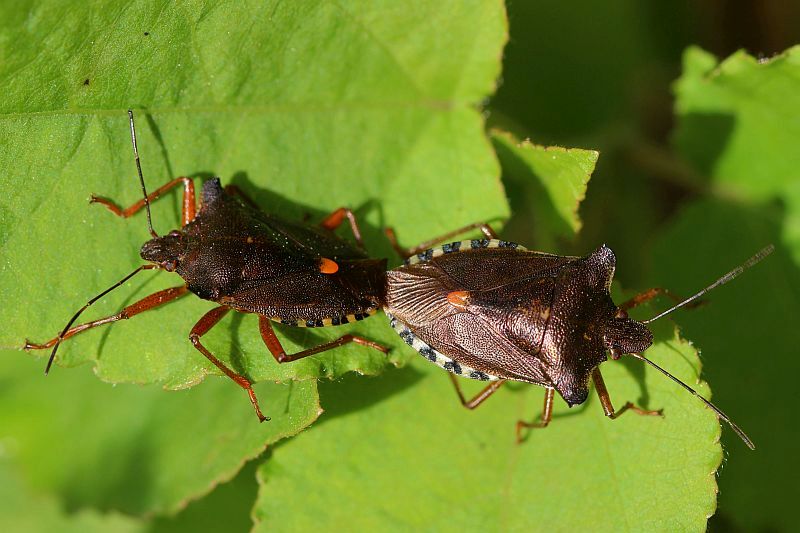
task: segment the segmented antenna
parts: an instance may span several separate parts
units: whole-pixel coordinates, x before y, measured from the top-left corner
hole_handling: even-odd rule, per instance
[[[652,361],[640,354],[636,353],[629,353],[635,358],[641,360],[652,366],[678,384],[705,403],[707,407],[711,409],[722,419],[726,421],[729,425],[751,450],[755,449],[754,443],[731,419],[712,403],[703,397],[692,388],[676,377]]]
[[[742,264],[720,278],[713,283],[692,296],[684,300],[665,311],[648,320],[641,322],[644,324],[648,324],[667,315],[699,298],[711,290],[732,280],[746,270],[759,262],[774,251],[774,245],[770,244]]]
[[[91,299],[82,307],[76,312],[58,336],[55,344],[51,352],[45,371],[45,375],[48,374],[56,356],[57,349],[72,325],[83,312],[90,306],[98,300],[110,292],[123,284],[128,280],[141,271],[159,268],[158,265],[151,264],[147,264],[139,267],[116,283]]]
[[[150,204],[146,189],[141,166],[136,139],[135,126],[134,122],[133,111],[129,109],[128,112],[130,124],[131,138],[137,170],[144,199],[147,217],[147,221],[150,234],[153,238],[157,238],[158,234],[154,230],[152,225]]]

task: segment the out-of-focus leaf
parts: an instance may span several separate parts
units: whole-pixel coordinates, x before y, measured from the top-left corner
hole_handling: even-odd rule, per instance
[[[755,199],[766,199],[782,193],[788,185],[800,181],[800,152],[797,148],[797,140],[800,136],[800,95],[797,90],[800,79],[800,45],[770,59],[758,60],[741,51],[720,63],[711,55],[698,48],[689,48],[684,57],[684,73],[676,85],[676,110],[680,121],[675,137],[676,146],[683,156],[709,175],[717,186],[727,188],[734,194]]]
[[[102,514],[92,510],[86,510],[73,514],[65,513],[54,498],[36,494],[27,487],[9,461],[2,459],[0,463],[0,515],[4,531],[32,533],[48,533],[56,531],[66,533],[89,533],[93,532],[112,533],[142,533],[147,530],[146,525],[140,521],[114,513]]]
[[[46,379],[39,373],[35,361],[14,357],[3,357],[0,362],[0,439],[35,489],[56,491],[71,508],[90,506],[136,514],[175,512],[189,501],[204,495],[217,485],[232,478],[246,461],[259,455],[267,445],[298,432],[316,419],[320,412],[315,381],[304,381],[282,385],[265,383],[255,386],[263,409],[273,420],[259,424],[244,392],[226,378],[215,378],[194,389],[167,393],[154,386],[121,385],[114,387],[100,382],[84,368],[68,372],[58,368]]]
[[[601,365],[615,405],[632,399],[649,407],[664,407],[664,418],[626,414],[616,421],[606,420],[594,395],[585,406],[570,410],[557,398],[553,422],[547,429],[531,431],[522,445],[515,444],[514,425],[517,419],[531,419],[540,412],[543,394],[539,387],[517,384],[501,390],[474,412],[461,407],[443,370],[417,358],[411,367],[375,378],[323,385],[321,396],[329,411],[326,420],[293,439],[290,446],[280,446],[258,472],[262,485],[254,513],[258,531],[312,529],[406,531],[412,529],[447,531],[589,530],[596,531],[701,531],[715,508],[716,492],[715,471],[722,458],[716,416],[701,403],[661,376],[634,361]],[[709,389],[699,380],[696,350],[676,336],[669,324],[662,324],[656,331],[658,342],[647,354],[706,395]],[[350,411],[356,401],[374,400],[368,408]],[[400,391],[385,397],[384,388],[406,384]],[[284,503],[302,501],[302,513]],[[477,385],[466,380],[465,389],[476,393]]]
[[[793,449],[799,433],[794,421],[795,377],[800,370],[796,351],[800,338],[792,319],[800,314],[800,151],[797,146],[800,135],[800,46],[775,57],[759,61],[741,51],[721,62],[698,48],[689,48],[684,55],[684,73],[676,85],[679,125],[674,139],[679,152],[706,178],[715,198],[696,201],[681,211],[666,231],[658,238],[652,260],[654,282],[687,295],[727,271],[769,243],[777,245],[777,252],[753,271],[709,295],[710,306],[675,316],[687,333],[704,350],[709,381],[714,385],[717,401],[751,434],[758,448],[754,454],[733,447],[720,479],[720,522],[748,530],[790,530],[797,520],[785,496],[793,492],[800,467]],[[692,269],[685,268],[687,258],[691,258]]]
[[[188,533],[230,531],[230,532],[249,531],[252,527],[250,511],[257,495],[258,485],[256,478],[257,461],[251,461],[230,481],[216,487],[211,493],[199,500],[191,502],[188,506],[175,515],[154,517],[150,522],[149,533]]]
[[[0,91],[4,95],[0,108],[0,246],[1,349],[19,348],[26,337],[40,342],[55,335],[78,306],[141,264],[137,251],[147,236],[144,214],[125,221],[86,201],[93,192],[127,205],[139,199],[125,110],[140,107],[138,130],[144,172],[151,189],[176,175],[220,175],[225,183],[237,183],[266,210],[299,220],[308,212],[314,221],[343,204],[357,209],[369,249],[377,257],[391,253],[380,228],[394,225],[404,243],[413,243],[475,220],[495,220],[508,215],[498,167],[475,105],[493,90],[506,34],[505,12],[499,0],[466,6],[458,2],[375,4],[371,2],[240,2],[222,5],[211,1],[172,3],[116,0],[71,5],[32,1],[24,18],[12,2],[0,7]],[[212,304],[190,297],[129,321],[77,336],[62,346],[58,362],[70,367],[91,360],[100,379],[115,382],[160,382],[174,388],[189,386],[216,369],[187,342],[188,331]],[[354,345],[281,367],[269,358],[258,335],[255,317],[228,317],[207,336],[210,350],[254,380],[307,379],[355,370],[373,374],[401,358]],[[356,326],[303,331],[277,328],[287,350],[294,351],[354,331],[394,347],[400,343],[379,317]],[[84,318],[97,318],[158,289],[182,283],[176,275],[146,273],[101,300]],[[162,233],[178,224],[175,196],[154,204],[155,228]]]
[[[514,214],[505,227],[505,235],[519,235],[532,240],[536,247],[545,250],[557,250],[555,239],[571,238],[582,227],[577,208],[585,196],[587,185],[599,155],[597,151],[538,146],[526,140],[520,142],[509,133],[493,130],[492,139],[503,170],[503,176]]]
[[[675,144],[680,153],[711,180],[715,189],[723,195],[749,201],[764,201],[776,198],[782,199],[787,210],[782,236],[800,265],[800,150],[798,146],[800,129],[800,45],[772,58],[758,60],[741,51],[719,63],[711,54],[697,48],[689,48],[684,55],[684,73],[676,85],[676,111],[679,117],[679,124],[675,137]]]

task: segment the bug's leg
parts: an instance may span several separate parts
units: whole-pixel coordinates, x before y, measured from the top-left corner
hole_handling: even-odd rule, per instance
[[[239,197],[247,204],[251,207],[257,210],[260,210],[258,204],[253,200],[236,185],[234,184],[229,184],[224,187],[225,192],[232,195],[236,195]]]
[[[187,177],[180,177],[172,180],[158,188],[147,196],[149,202],[151,202],[159,197],[169,190],[181,184],[183,185],[182,225],[186,225],[195,218],[196,211],[195,194],[194,185],[192,179]],[[99,203],[118,216],[124,218],[128,218],[137,212],[145,206],[144,198],[138,201],[127,208],[123,209],[109,199],[92,195],[90,203]]]
[[[664,295],[676,302],[680,302],[684,300],[667,289],[659,287],[655,287],[638,294],[621,304],[618,309],[618,313],[625,313],[629,310],[649,301],[660,295]],[[703,301],[697,301],[687,305],[686,308],[693,308],[702,305]]]
[[[220,370],[241,387],[246,390],[260,422],[269,420],[269,418],[264,416],[261,411],[254,391],[251,382],[241,375],[228,368],[225,364],[208,351],[208,349],[200,342],[200,338],[218,323],[231,309],[225,306],[221,306],[211,310],[202,317],[191,330],[189,338],[195,348],[198,350],[216,366]]]
[[[348,208],[340,207],[328,215],[320,224],[322,227],[332,231],[339,227],[346,217],[348,220],[355,240],[358,246],[363,249],[364,247],[360,231],[355,214]]]
[[[637,406],[631,402],[628,402],[619,409],[615,411],[610,399],[610,397],[599,369],[595,368],[592,373],[592,378],[605,415],[611,419],[615,419],[622,415],[626,411],[630,410],[640,415],[653,416],[663,416],[663,410],[647,410]]]
[[[421,243],[415,247],[409,248],[403,248],[399,246],[394,229],[389,227],[385,229],[385,233],[392,246],[398,254],[405,259],[449,240],[458,235],[478,229],[489,239],[497,239],[496,233],[489,224],[476,222],[457,229],[435,238]]]
[[[345,335],[335,340],[292,354],[287,354],[281,344],[274,332],[270,320],[266,317],[259,315],[259,328],[262,339],[270,352],[278,363],[290,362],[326,351],[352,342],[375,349],[383,353],[388,353],[388,348],[374,342],[358,336],[350,335]]]
[[[544,403],[540,421],[528,422],[519,419],[516,424],[516,438],[517,444],[522,443],[522,428],[543,428],[547,427],[552,419],[553,406],[554,400],[554,388],[546,388],[545,390]]]
[[[160,306],[178,298],[186,294],[188,290],[186,286],[180,286],[162,290],[147,296],[136,302],[124,308],[119,312],[113,315],[75,326],[67,330],[60,339],[64,340],[71,337],[81,332],[98,326],[117,321],[128,319],[143,312]],[[23,348],[27,351],[32,350],[47,349],[55,345],[58,341],[60,337],[56,337],[42,344],[30,343],[26,338],[25,344]]]
[[[460,387],[457,377],[448,371],[448,375],[455,388],[457,394],[463,406],[468,409],[472,410],[478,407],[504,384],[507,380],[501,380],[493,381],[470,400],[466,399]]]

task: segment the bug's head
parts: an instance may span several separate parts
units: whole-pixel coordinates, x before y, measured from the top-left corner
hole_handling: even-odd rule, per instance
[[[611,249],[603,245],[583,259],[585,266],[580,275],[581,282],[589,289],[583,289],[586,293],[595,295],[592,300],[581,302],[581,306],[591,313],[587,322],[598,325],[593,339],[601,338],[604,346],[613,359],[618,359],[621,355],[645,350],[653,343],[653,335],[644,324],[629,318],[626,312],[614,305],[610,295],[610,289],[615,269],[615,257]]]
[[[185,235],[179,231],[173,231],[164,236],[156,237],[144,243],[140,251],[140,256],[145,260],[159,265],[167,271],[174,271],[177,267],[180,258],[184,253],[186,244]]]
[[[651,346],[653,342],[653,335],[646,325],[633,319],[629,318],[625,312],[621,311],[608,321],[605,326],[605,332],[603,336],[606,348],[610,354],[612,359],[616,359],[625,354],[642,352]]]

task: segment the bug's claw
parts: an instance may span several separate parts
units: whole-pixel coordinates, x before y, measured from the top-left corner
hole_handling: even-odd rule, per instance
[[[30,340],[26,338],[24,344],[22,348],[24,351],[28,351],[47,348],[47,346],[43,344],[39,344],[31,342]]]

